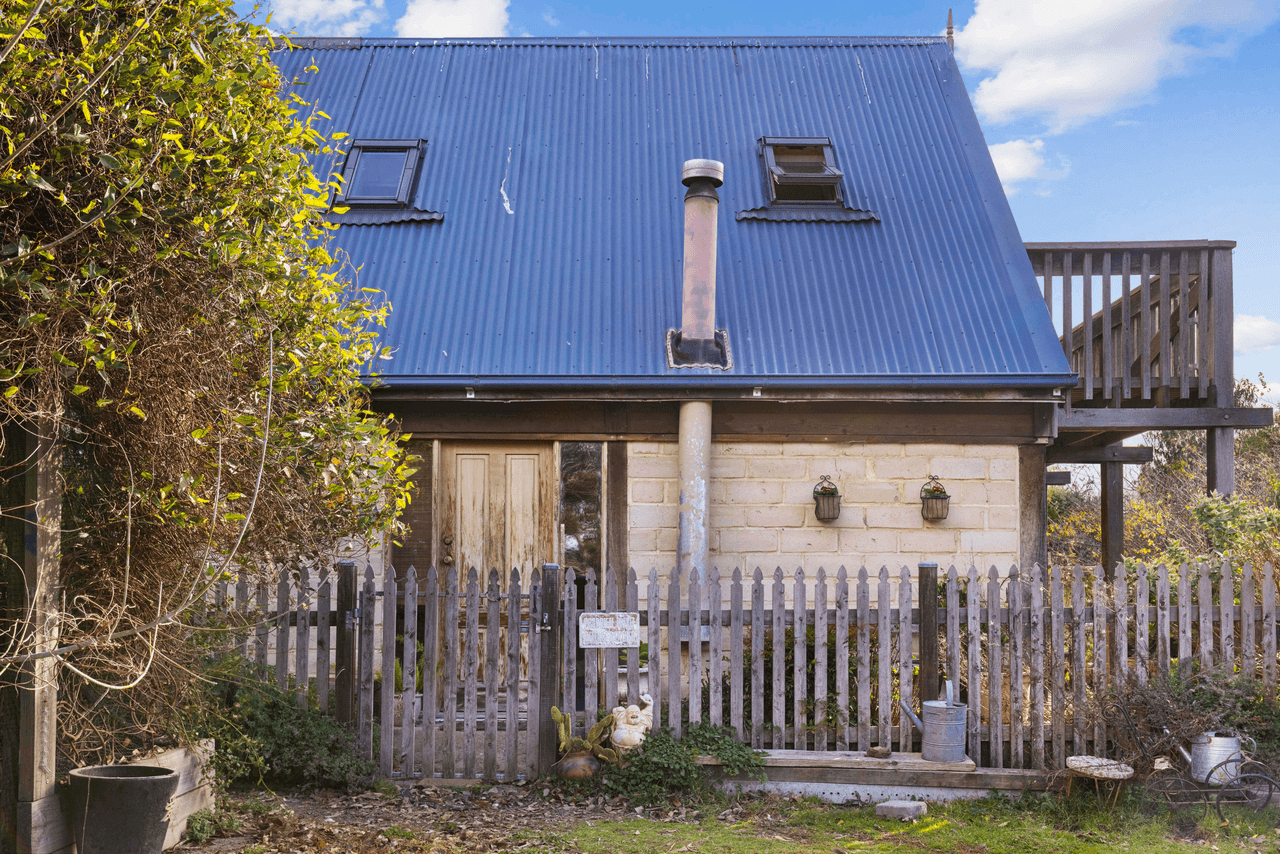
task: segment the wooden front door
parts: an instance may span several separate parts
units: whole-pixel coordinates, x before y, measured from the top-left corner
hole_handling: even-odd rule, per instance
[[[499,569],[501,589],[506,589],[512,568],[520,568],[523,580],[533,568],[555,560],[556,476],[553,443],[479,443],[450,441],[441,443],[441,519],[438,548],[444,568],[456,565],[463,580],[471,568],[477,569],[482,590],[487,583],[489,569]]]

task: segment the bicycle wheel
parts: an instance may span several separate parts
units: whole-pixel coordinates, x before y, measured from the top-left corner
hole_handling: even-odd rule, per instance
[[[1235,756],[1227,759],[1214,766],[1207,774],[1204,782],[1212,786],[1228,785],[1232,783],[1238,778],[1245,775],[1255,775],[1268,776],[1270,772],[1267,766],[1257,761],[1239,756]]]
[[[1181,817],[1198,819],[1207,812],[1208,798],[1204,789],[1189,779],[1175,773],[1167,773],[1161,776],[1149,777],[1144,785],[1143,803],[1145,812],[1149,814],[1174,813]]]
[[[1277,784],[1269,777],[1264,774],[1247,773],[1240,775],[1220,789],[1215,800],[1215,809],[1222,821],[1226,821],[1222,808],[1225,805],[1236,804],[1246,806],[1256,811],[1260,811],[1270,805],[1272,797],[1276,790]]]
[[[1214,765],[1203,779],[1208,785],[1215,786],[1227,785],[1234,781],[1236,777],[1242,777],[1246,775],[1260,775],[1264,777],[1271,775],[1271,769],[1259,762],[1241,757],[1232,757]]]

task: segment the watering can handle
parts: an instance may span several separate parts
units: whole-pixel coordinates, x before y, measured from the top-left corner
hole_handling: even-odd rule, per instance
[[[1248,752],[1251,755],[1256,754],[1257,750],[1257,745],[1256,740],[1252,737],[1246,735],[1241,738],[1246,739],[1253,745]]]
[[[946,703],[948,707],[954,705],[953,696],[953,681],[949,679],[945,681],[945,685]]]

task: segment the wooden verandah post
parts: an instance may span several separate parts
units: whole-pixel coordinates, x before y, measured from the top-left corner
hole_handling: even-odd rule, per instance
[[[1217,249],[1212,254],[1212,281],[1213,305],[1211,358],[1216,407],[1229,407],[1234,405],[1234,359],[1232,258],[1230,249]],[[1209,493],[1217,492],[1224,496],[1233,494],[1235,485],[1234,466],[1234,428],[1218,427],[1206,430],[1206,488]]]

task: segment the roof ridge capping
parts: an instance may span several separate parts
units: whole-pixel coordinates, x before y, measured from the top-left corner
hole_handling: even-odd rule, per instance
[[[358,37],[309,37],[282,35],[273,36],[273,49],[279,50],[291,47],[303,49],[336,50],[357,50],[362,48],[366,40]]]
[[[367,47],[406,47],[459,46],[494,47],[546,46],[681,47],[822,47],[917,46],[946,44],[946,36],[876,36],[810,37],[552,37],[438,38],[386,38],[279,36],[276,40],[276,49],[294,48],[320,50],[357,50]]]

